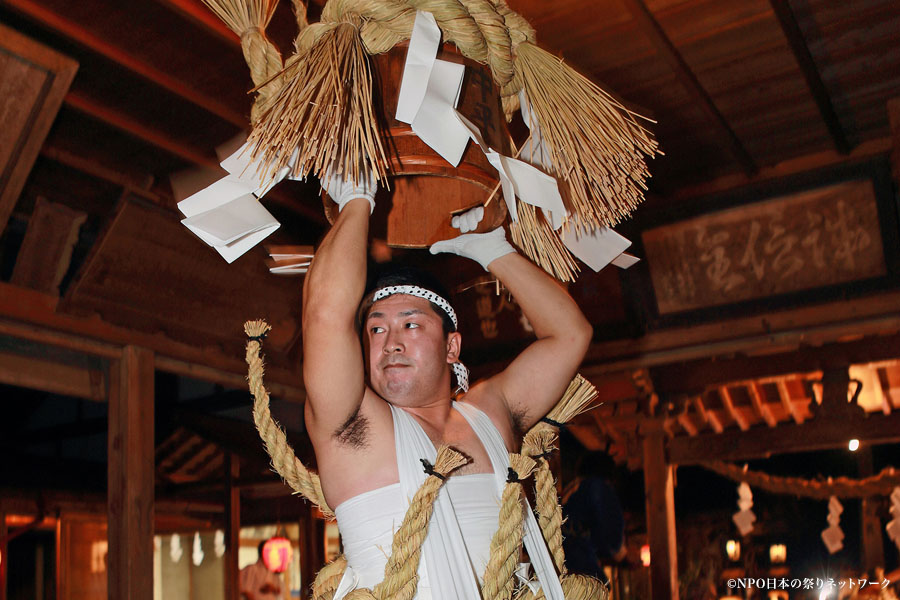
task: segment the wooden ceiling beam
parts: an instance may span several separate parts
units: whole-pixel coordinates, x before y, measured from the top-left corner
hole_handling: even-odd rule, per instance
[[[67,20],[51,10],[31,0],[4,0],[7,5],[31,19],[73,41],[99,55],[118,64],[150,82],[241,128],[246,128],[249,120],[247,116],[194,89],[164,72],[128,53],[122,49],[109,43],[80,25]]]
[[[178,374],[232,387],[246,387],[246,365],[243,360],[203,347],[199,347],[174,340],[161,334],[148,334],[113,325],[97,317],[81,317],[57,312],[58,297],[0,282],[0,333],[108,358],[120,358],[122,346],[129,344],[145,347],[156,351],[155,364],[157,370]],[[298,372],[270,365],[267,369],[266,387],[272,395],[286,399],[302,402],[305,398],[298,366]]]
[[[758,167],[728,122],[719,110],[692,70],[662,28],[643,0],[622,0],[637,24],[639,29],[657,49],[659,56],[667,62],[673,70],[677,79],[689,94],[693,96],[719,133],[725,139],[732,154],[747,175],[753,175],[759,171]]]
[[[842,125],[810,51],[788,0],[769,0],[781,28],[785,35],[801,71],[838,152],[843,155],[849,154],[852,149]]]
[[[752,403],[756,411],[769,427],[774,427],[778,424],[767,402],[767,395],[763,386],[756,382],[748,382],[746,385]]]
[[[817,372],[828,366],[863,364],[900,358],[900,332],[892,335],[870,335],[843,343],[830,343],[815,347],[803,346],[783,352],[758,356],[738,356],[727,358],[709,358],[681,362],[652,369],[654,381],[660,394],[697,393],[711,386],[772,377]]]
[[[750,432],[733,432],[726,435],[703,434],[696,437],[681,436],[667,441],[669,463],[680,465],[701,464],[712,460],[741,461],[764,458],[780,454],[818,451],[845,447],[851,438],[859,439],[861,443],[874,444],[892,444],[900,442],[900,412],[887,416],[877,413],[858,420],[834,419],[815,419],[801,425],[793,424],[784,425],[774,428],[760,428]]]
[[[133,177],[117,171],[88,158],[68,151],[46,145],[39,150],[42,157],[118,187],[130,193],[159,205],[168,205],[172,203],[147,189],[147,185]],[[148,175],[147,182],[152,182],[152,177]]]
[[[223,40],[237,47],[242,46],[238,36],[207,8],[198,1],[194,0],[158,0],[156,1],[198,25],[202,27],[209,32],[214,34]]]
[[[715,433],[722,433],[724,430],[721,420],[713,410],[707,408],[701,396],[697,396],[694,401],[699,413],[703,416],[705,420],[711,427]]]
[[[163,133],[150,128],[136,121],[132,118],[111,108],[101,105],[93,100],[76,93],[70,92],[65,96],[64,103],[68,106],[124,132],[142,141],[191,163],[202,166],[218,168],[218,162],[215,156],[199,149],[195,149],[182,141],[176,140]]]
[[[889,153],[892,147],[891,138],[878,138],[865,141],[856,146],[849,154],[841,154],[833,149],[789,159],[773,165],[761,167],[755,175],[751,176],[742,173],[726,175],[709,181],[683,187],[666,197],[668,202],[676,202],[723,192],[794,175],[808,171],[862,161]],[[900,167],[895,167],[899,174]],[[896,163],[900,166],[900,158]],[[896,153],[900,157],[900,150]]]
[[[83,368],[8,352],[0,352],[0,383],[24,388],[37,390],[96,401],[106,401],[106,376],[102,371]]]

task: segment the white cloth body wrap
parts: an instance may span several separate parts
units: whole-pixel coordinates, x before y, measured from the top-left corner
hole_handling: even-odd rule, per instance
[[[457,477],[459,483],[454,484],[452,474],[438,496],[423,548],[419,571],[420,581],[416,600],[476,600],[480,598],[479,580],[488,559],[490,540],[498,526],[499,500],[506,483],[509,465],[508,454],[501,436],[487,415],[476,408],[456,401],[453,406],[463,415],[487,451],[494,471],[491,476],[493,491],[488,495],[483,474]],[[426,478],[420,459],[424,458],[433,464],[437,457],[434,445],[413,417],[401,409],[391,406],[400,483],[361,494],[342,503],[335,511],[345,544],[348,566],[334,596],[338,600],[357,587],[372,587],[383,578],[383,569],[391,549],[391,536],[399,526],[411,499]],[[548,600],[565,600],[550,555],[531,509],[526,511],[525,544]],[[476,515],[457,516],[453,505],[468,504],[457,508],[460,512],[474,508]],[[471,499],[472,491],[481,497]]]

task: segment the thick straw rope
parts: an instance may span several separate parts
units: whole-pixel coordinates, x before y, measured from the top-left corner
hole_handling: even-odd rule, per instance
[[[254,397],[253,416],[258,431],[272,460],[272,466],[292,489],[312,502],[330,519],[335,515],[326,502],[318,475],[308,470],[297,457],[288,443],[284,431],[272,417],[269,406],[269,395],[263,384],[264,364],[260,356],[261,340],[271,328],[264,320],[246,321],[244,328],[246,335],[251,339],[247,342],[245,359],[248,365],[248,380],[250,390]]]
[[[483,600],[508,600],[512,598],[515,582],[514,574],[521,551],[524,527],[524,508],[521,502],[523,490],[519,480],[528,478],[537,464],[530,458],[519,454],[510,453],[510,475],[515,474],[515,479],[511,479],[506,485],[502,495],[498,529],[493,536],[490,546],[490,555],[483,578],[482,596]]]
[[[240,39],[243,55],[250,69],[252,80],[256,86],[260,86],[279,74],[283,69],[281,53],[265,35],[264,31],[274,14],[279,0],[245,0],[238,2],[227,0],[202,0]],[[265,86],[260,89],[251,111],[251,123],[255,123],[267,104],[278,90],[278,86]],[[305,6],[302,18],[305,22]],[[301,24],[298,10],[298,26]]]
[[[833,496],[844,498],[865,498],[881,495],[889,495],[894,488],[900,485],[900,472],[893,467],[887,467],[876,475],[857,480],[844,477],[839,477],[825,481],[804,479],[797,477],[782,477],[754,471],[747,471],[736,465],[717,461],[700,466],[738,482],[745,482],[755,489],[761,489],[774,493],[826,500]]]

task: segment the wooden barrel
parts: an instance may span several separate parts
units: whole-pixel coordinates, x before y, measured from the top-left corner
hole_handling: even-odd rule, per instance
[[[470,141],[458,166],[454,167],[419,139],[408,124],[397,121],[394,117],[408,45],[404,42],[386,53],[371,57],[373,66],[373,103],[383,125],[385,148],[390,164],[390,192],[379,192],[374,219],[375,237],[383,237],[393,247],[424,248],[439,240],[454,237],[460,233],[450,226],[451,215],[485,203],[499,181],[496,170],[490,164],[479,146]],[[501,106],[499,92],[488,67],[462,56],[453,44],[445,44],[438,54],[438,59],[465,64],[466,70],[457,110],[479,128],[486,143],[503,154],[509,155],[509,136]],[[508,213],[499,190],[488,206],[478,231],[488,231],[500,225]],[[326,195],[323,199],[329,220],[333,222],[337,206]],[[386,222],[386,231],[377,231],[378,222]]]

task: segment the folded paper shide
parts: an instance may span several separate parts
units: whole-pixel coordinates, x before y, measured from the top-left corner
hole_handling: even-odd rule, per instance
[[[264,32],[277,4],[274,0],[204,0],[241,39],[257,94],[251,116],[252,129],[246,145],[221,164],[230,175],[179,204],[187,226],[231,262],[275,229],[257,201],[280,180],[312,174],[324,182],[331,175],[358,182],[370,174],[383,183],[392,172],[373,102],[373,63],[367,56],[386,52],[404,41],[409,41],[396,107],[385,107],[449,165],[458,166],[472,141],[496,172],[497,187],[509,215],[512,240],[526,255],[558,279],[572,281],[578,270],[576,257],[596,271],[611,262],[625,269],[638,259],[623,252],[630,243],[610,229],[633,210],[642,199],[649,173],[644,158],[658,153],[657,144],[637,116],[562,61],[537,46],[533,28],[501,0],[485,4],[485,11],[468,13],[468,3],[452,0],[429,2],[428,13],[403,0],[375,0],[363,4],[331,0],[324,6],[319,24],[302,24],[293,56],[284,61]],[[437,58],[442,43],[454,44],[465,57],[488,66],[508,120],[519,108],[532,135],[513,156],[488,142],[477,124],[457,110],[466,77],[466,65]],[[494,194],[485,194],[484,205],[491,203]],[[303,3],[295,2],[295,9],[303,12]]]

